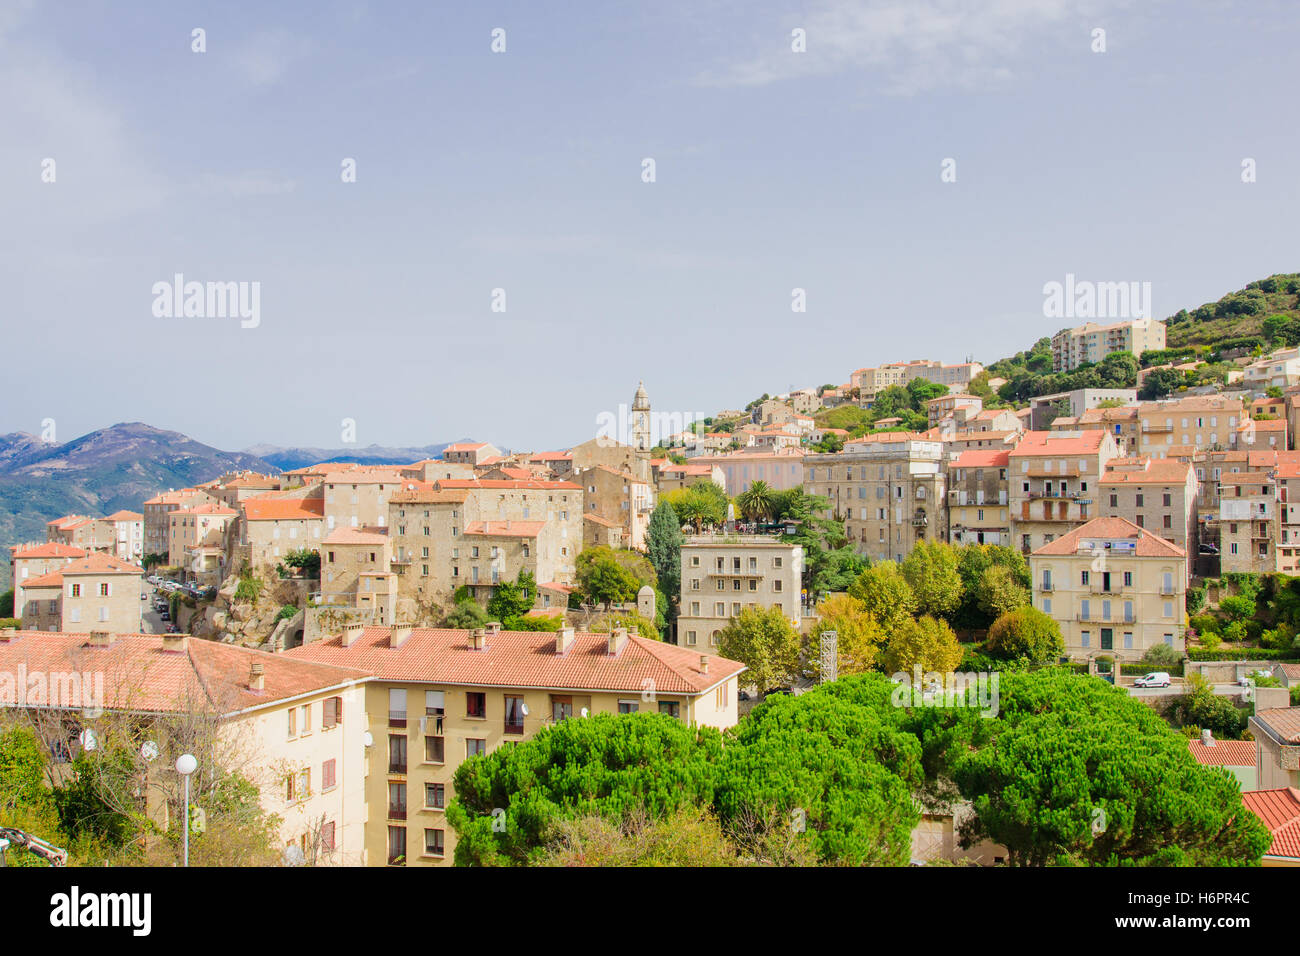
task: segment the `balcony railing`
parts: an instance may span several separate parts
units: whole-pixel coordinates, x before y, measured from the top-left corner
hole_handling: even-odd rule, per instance
[[[407,820],[407,811],[405,805],[399,807],[389,806],[388,811],[388,819],[397,820]]]
[[[408,765],[405,761],[401,762],[390,760],[388,767],[388,773],[393,774],[406,774]]]
[[[389,712],[388,717],[388,726],[394,728],[403,728],[407,727],[406,712]]]
[[[503,729],[503,733],[507,735],[522,735],[525,733],[523,722],[515,723],[506,722]]]

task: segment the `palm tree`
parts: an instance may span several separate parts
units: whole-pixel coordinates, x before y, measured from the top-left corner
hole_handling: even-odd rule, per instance
[[[773,509],[774,501],[772,489],[766,482],[759,480],[752,482],[748,489],[737,496],[736,502],[739,506],[742,513],[747,519],[757,521],[770,516]]]

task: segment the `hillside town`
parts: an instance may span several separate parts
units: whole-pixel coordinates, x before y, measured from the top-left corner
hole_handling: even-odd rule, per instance
[[[1137,388],[1077,388],[1014,402],[1001,397],[1010,383],[974,361],[912,360],[850,370],[846,382],[767,396],[668,432],[643,383],[637,385],[620,435],[601,433],[570,447],[509,451],[486,441],[453,442],[435,459],[379,465],[329,461],[272,474],[233,471],[104,516],[67,514],[48,521],[46,539],[11,543],[13,616],[0,631],[0,672],[97,675],[95,714],[132,714],[163,725],[200,709],[211,717],[213,752],[230,749],[274,824],[284,863],[434,867],[478,859],[499,811],[451,807],[482,758],[578,719],[651,712],[687,726],[731,733],[751,711],[819,695],[839,678],[875,672],[926,693],[961,671],[1061,669],[1122,691],[1188,734],[1185,750],[1199,765],[1229,769],[1245,806],[1272,835],[1263,863],[1300,866],[1293,834],[1300,818],[1296,628],[1263,607],[1292,601],[1300,528],[1293,503],[1300,488],[1300,349],[1228,357],[1235,369],[1217,382],[1143,400],[1141,368]],[[994,829],[970,829],[968,800],[906,820],[901,861],[995,865],[1027,858]],[[1164,323],[1146,320],[1064,329],[1050,340],[1053,373],[1164,350]],[[2,703],[31,711],[66,774],[88,750],[87,706],[24,693]],[[164,790],[144,792],[143,814],[164,825],[175,804]]]

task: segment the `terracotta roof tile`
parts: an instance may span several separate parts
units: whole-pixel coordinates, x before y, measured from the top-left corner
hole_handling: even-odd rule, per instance
[[[1215,740],[1214,745],[1209,747],[1205,746],[1200,739],[1192,739],[1188,741],[1190,754],[1201,764],[1206,766],[1245,767],[1256,767],[1256,744],[1252,741],[1230,740]]]
[[[1035,555],[1072,555],[1077,553],[1084,542],[1091,540],[1133,540],[1136,544],[1135,554],[1139,557],[1157,557],[1186,558],[1186,551],[1171,542],[1156,536],[1126,519],[1115,517],[1098,517],[1031,552]]]
[[[1242,794],[1243,805],[1257,816],[1269,829],[1274,837],[1266,856],[1300,859],[1300,791],[1295,788],[1282,789],[1247,791]]]
[[[299,498],[278,498],[257,496],[245,499],[241,504],[246,521],[283,520],[323,520],[324,512],[324,500],[322,496],[311,496]]]

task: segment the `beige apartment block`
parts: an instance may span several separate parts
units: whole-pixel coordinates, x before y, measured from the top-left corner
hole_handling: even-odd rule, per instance
[[[168,564],[200,575],[218,571],[224,562],[214,559],[224,553],[227,530],[238,517],[239,512],[218,503],[205,503],[193,507],[174,510],[168,514]]]
[[[241,502],[242,515],[240,544],[246,548],[250,564],[255,568],[268,569],[280,564],[289,553],[303,549],[319,550],[324,536],[325,519],[323,493],[300,496],[269,495],[246,498]]]
[[[14,617],[21,620],[24,616],[25,597],[24,588],[28,579],[35,579],[64,567],[76,560],[87,557],[90,552],[83,549],[62,544],[48,543],[11,546],[11,578],[14,591]]]
[[[264,475],[250,471],[240,471],[226,474],[204,489],[228,508],[238,510],[242,501],[248,498],[280,490],[282,486],[282,480],[277,476]]]
[[[555,480],[563,480],[571,477],[573,470],[573,456],[571,452],[565,451],[549,451],[535,453],[529,456],[528,461],[530,467],[543,469],[548,473],[537,477]]]
[[[1013,409],[1005,408],[980,409],[982,410],[966,416],[955,423],[957,435],[996,432],[1000,433],[1017,432],[1021,430],[1020,420]]]
[[[1278,483],[1272,472],[1247,472],[1223,475],[1219,481],[1219,512],[1217,524],[1220,545],[1220,564],[1222,573],[1237,572],[1271,573],[1278,571],[1281,557],[1279,543],[1281,538],[1280,495]]]
[[[624,533],[621,526],[598,515],[592,514],[585,514],[583,520],[583,548],[588,548],[604,546],[616,549],[623,547]]]
[[[1144,351],[1164,349],[1166,340],[1165,323],[1152,319],[1141,319],[1103,325],[1091,322],[1075,327],[1061,330],[1052,339],[1053,370],[1057,372],[1072,370],[1085,363],[1093,364],[1101,362],[1106,356],[1118,352],[1127,352],[1139,357]]]
[[[326,533],[340,528],[385,527],[389,517],[389,499],[407,483],[396,467],[358,466],[341,472],[328,472],[322,480],[324,500]]]
[[[785,490],[803,487],[805,453],[801,448],[793,447],[770,451],[740,451],[719,455],[708,460],[709,464],[721,469],[723,478],[721,484],[733,496],[743,493],[756,481],[763,481],[773,490]]]
[[[650,482],[636,477],[629,471],[604,465],[597,465],[575,476],[574,481],[583,485],[584,515],[596,515],[617,523],[624,532],[624,547],[640,550],[645,547],[645,538],[654,504],[654,497]]]
[[[1011,545],[1009,503],[1009,449],[998,450],[969,450],[961,453],[949,464],[948,497],[950,540],[952,544]]]
[[[1186,551],[1122,518],[1100,516],[1035,550],[1029,557],[1034,605],[1059,623],[1069,657],[1078,660],[1104,655],[1123,660],[1138,660],[1150,648],[1160,643],[1184,651],[1185,591],[1188,578]]]
[[[65,738],[50,742],[56,754],[77,753],[80,732],[125,711],[136,715],[163,747],[169,763],[179,751],[168,735],[195,725],[194,715],[216,720],[217,731],[210,752],[223,763],[218,767],[199,765],[201,775],[221,770],[240,774],[257,788],[263,809],[281,818],[279,838],[287,861],[323,865],[361,865],[365,864],[365,683],[369,675],[337,667],[179,635],[116,635],[100,631],[53,635],[0,630],[0,671],[95,676],[88,693],[85,684],[62,687],[58,699],[26,704],[29,710],[61,715]],[[165,795],[152,787],[146,796],[146,813],[164,829],[168,825]],[[104,717],[86,717],[88,705],[105,711]],[[0,706],[18,706],[16,701],[0,699]]]
[[[116,527],[105,519],[95,518],[83,515],[67,515],[47,523],[47,542],[58,543],[91,551],[113,552],[116,546]]]
[[[680,647],[711,655],[717,654],[718,633],[746,607],[779,608],[796,627],[801,624],[803,548],[773,537],[737,535],[688,536],[681,549],[681,597],[676,639]]]
[[[502,452],[494,446],[484,442],[464,442],[451,444],[443,450],[443,457],[446,462],[476,465],[483,463],[486,459],[500,457]]]
[[[321,593],[323,603],[357,606],[361,603],[360,595],[373,592],[373,583],[367,593],[366,581],[377,575],[388,575],[391,571],[392,542],[384,529],[341,527],[329,532],[321,543]]]
[[[1140,454],[1167,458],[1170,446],[1190,446],[1210,450],[1238,448],[1238,426],[1244,418],[1243,404],[1239,399],[1216,396],[1193,396],[1174,400],[1140,403],[1139,411]]]
[[[1287,388],[1300,384],[1300,347],[1291,347],[1277,350],[1259,358],[1244,367],[1244,385],[1249,389],[1263,391],[1270,387]]]
[[[120,510],[102,519],[107,523],[111,524],[113,529],[112,536],[113,546],[110,553],[122,560],[138,564],[143,560],[144,549],[143,514],[126,510]]]
[[[1138,405],[1127,405],[1115,407],[1087,409],[1077,416],[1062,416],[1051,423],[1051,429],[1056,431],[1069,430],[1102,430],[1111,434],[1123,455],[1134,455],[1139,453],[1140,423]]]
[[[1107,463],[1119,453],[1112,436],[1101,430],[1069,432],[1029,431],[1009,455],[1009,499],[1013,543],[1027,554],[1059,538],[1095,517],[1099,482]]]
[[[583,542],[583,486],[571,481],[446,480],[430,486],[408,486],[393,496],[390,505],[390,532],[393,545],[393,568],[397,573],[400,594],[437,603],[447,603],[458,586],[470,583],[473,548],[479,546],[481,562],[485,541],[466,539],[466,531],[476,521],[496,530],[511,521],[510,547],[520,544],[516,531],[531,522],[541,522],[546,526],[529,541],[529,569],[540,575],[538,585],[554,582],[572,583],[576,570],[576,559]],[[479,564],[481,576],[491,567]]]
[[[1099,513],[1103,516],[1123,518],[1177,545],[1190,555],[1197,553],[1198,537],[1196,514],[1198,483],[1192,464],[1185,461],[1134,456],[1114,458],[1108,463],[1100,483],[1100,502]]]
[[[23,630],[73,632],[89,629],[113,633],[137,633],[141,631],[143,569],[101,552],[94,552],[83,558],[74,560],[38,577],[29,577],[23,584],[23,607],[15,606],[15,616],[22,618]]]
[[[1017,421],[1017,427],[1006,431],[997,430],[979,431],[972,430],[958,431],[954,434],[946,434],[933,430],[926,436],[940,438],[943,442],[945,453],[949,455],[959,454],[969,450],[1009,450],[1017,445],[1025,433]]]
[[[287,651],[284,657],[328,663],[374,675],[366,690],[371,745],[367,751],[365,772],[367,861],[372,865],[446,866],[454,860],[455,835],[444,814],[454,794],[454,775],[463,760],[530,737],[559,722],[599,714],[662,713],[692,725],[728,728],[737,722],[738,679],[745,667],[736,662],[636,636],[620,628],[609,634],[575,633],[571,627],[556,633],[502,631],[493,624],[478,632],[403,627],[348,627],[341,635]]]
[[[805,492],[829,498],[831,508],[827,516],[844,522],[846,534],[857,552],[876,559],[901,561],[920,540],[947,541],[946,484],[943,443],[915,434],[902,432],[878,434],[848,442],[840,453],[805,456]]]
[[[158,555],[167,556],[170,549],[170,524],[168,516],[171,512],[183,508],[191,508],[202,504],[217,503],[217,499],[206,492],[193,488],[171,490],[159,494],[144,502],[144,550],[146,555]]]
[[[489,599],[498,584],[516,582],[521,571],[528,571],[537,582],[569,583],[574,579],[571,570],[558,568],[557,563],[561,546],[557,538],[559,523],[538,520],[518,520],[506,519],[502,521],[471,521],[465,527],[457,557],[452,560],[451,587],[467,586],[474,597],[484,603]]]
[[[695,458],[686,464],[676,464],[668,459],[657,459],[653,471],[657,494],[661,496],[671,491],[689,487],[701,481],[710,481],[725,491],[728,490],[725,468],[721,461],[722,456],[707,455]]]
[[[430,483],[438,480],[451,479],[471,479],[475,477],[475,465],[465,462],[449,461],[442,459],[427,459],[409,465],[397,466],[398,473],[405,479]]]
[[[931,427],[938,426],[941,422],[951,419],[953,430],[963,427],[965,423],[983,410],[983,399],[978,396],[958,392],[932,399],[926,403],[928,422]]]

